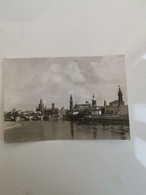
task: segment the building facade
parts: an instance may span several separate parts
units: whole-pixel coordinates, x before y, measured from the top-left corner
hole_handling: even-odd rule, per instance
[[[76,113],[77,114],[80,112],[85,112],[87,115],[87,113],[91,115],[101,115],[102,111],[101,113],[101,107],[97,106],[97,104],[96,99],[94,93],[92,99],[91,103],[89,103],[86,99],[86,102],[82,104],[77,104],[77,102],[74,106],[73,103],[73,99],[71,95],[70,98],[70,112],[74,114]]]
[[[105,99],[104,101],[104,105],[102,106],[98,106],[96,100],[94,93],[92,99],[91,103],[90,103],[86,100],[87,101],[83,104],[77,104],[73,105],[73,98],[71,94],[70,97],[70,112],[74,114],[74,113],[78,114],[80,112],[84,112],[93,115],[113,115],[128,116],[128,105],[125,105],[125,102],[123,100],[123,94],[120,87],[119,86],[118,95],[117,93],[118,99],[111,102],[110,101],[108,106]]]
[[[40,99],[40,103],[39,104],[36,108],[36,111],[43,112],[44,112],[45,109],[44,104],[42,100],[43,99]]]
[[[125,105],[125,102],[123,100],[123,94],[120,87],[119,86],[118,96],[118,100],[115,100],[111,102],[109,102],[109,105],[106,105],[106,101],[104,101],[104,105],[103,114],[116,115],[124,116],[128,116],[128,105]]]

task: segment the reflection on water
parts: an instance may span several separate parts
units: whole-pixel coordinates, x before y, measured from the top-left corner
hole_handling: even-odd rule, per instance
[[[71,121],[70,124],[71,134],[71,138],[74,139],[74,122]]]
[[[29,141],[50,140],[69,140],[90,139],[130,139],[129,128],[128,124],[113,124],[99,123],[101,122],[95,123],[86,123],[86,124],[78,122],[65,121],[61,120],[55,121],[51,120],[53,121],[43,121],[13,122],[5,122],[5,132],[4,137],[6,142],[20,142]]]

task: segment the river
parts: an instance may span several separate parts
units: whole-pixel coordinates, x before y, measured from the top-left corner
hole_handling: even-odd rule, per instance
[[[58,120],[58,121],[53,120],[51,121],[29,121],[9,122],[5,122],[4,141],[10,143],[21,142],[32,141],[53,140],[78,140],[82,139],[86,140],[91,139],[104,139],[102,140],[108,139],[121,140],[130,139],[129,126],[128,124],[117,124],[95,123],[89,123],[85,124],[78,122],[74,122],[62,120]]]

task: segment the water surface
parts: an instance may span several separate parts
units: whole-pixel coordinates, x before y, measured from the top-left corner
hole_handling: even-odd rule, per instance
[[[130,139],[129,128],[128,124],[115,124],[99,123],[101,122],[95,123],[88,123],[84,124],[79,122],[73,122],[69,121],[59,120],[57,121],[54,120],[50,121],[31,121],[9,122],[5,122],[5,129],[4,136],[5,142],[22,142],[31,141],[52,140],[69,140],[90,139]]]

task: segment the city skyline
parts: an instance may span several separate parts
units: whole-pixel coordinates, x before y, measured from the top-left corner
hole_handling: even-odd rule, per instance
[[[97,103],[97,105],[102,106],[105,99],[109,103],[110,101],[117,100],[118,86],[120,85],[124,96],[123,99],[127,105],[126,75],[125,72],[125,60],[123,54],[118,56],[87,57],[76,57],[42,58],[20,59],[8,59],[4,60],[4,111],[11,111],[14,107],[19,110],[34,110],[36,107],[40,99],[42,99],[45,106],[50,107],[54,101],[56,107],[60,108],[62,107],[69,108],[69,97],[71,93],[73,97],[74,104],[79,103],[85,103],[86,100],[90,102],[94,93]]]

